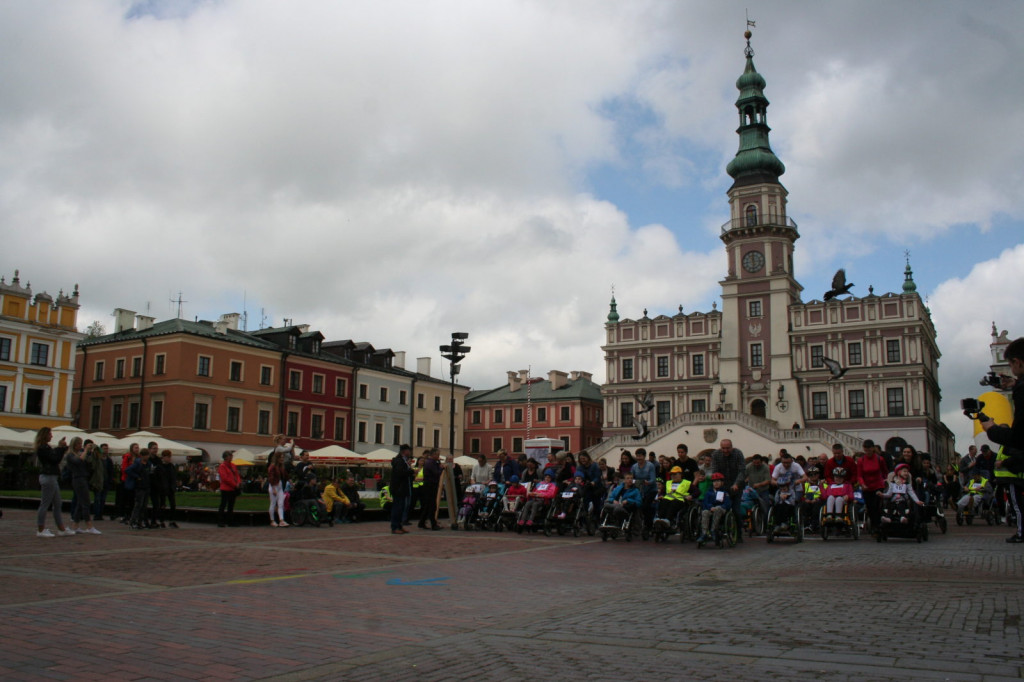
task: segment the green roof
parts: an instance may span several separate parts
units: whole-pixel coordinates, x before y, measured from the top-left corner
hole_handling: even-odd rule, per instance
[[[517,391],[511,391],[508,384],[493,389],[472,391],[467,394],[465,402],[469,404],[527,402],[528,394],[530,402],[538,402],[574,399],[602,401],[600,386],[593,381],[581,378],[576,380],[567,379],[566,385],[554,391],[551,387],[551,382],[547,380],[536,380],[528,387],[524,383]]]

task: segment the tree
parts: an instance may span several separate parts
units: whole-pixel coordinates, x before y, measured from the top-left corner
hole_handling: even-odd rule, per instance
[[[102,336],[106,334],[105,326],[98,320],[94,320],[86,329],[86,336],[92,338]]]

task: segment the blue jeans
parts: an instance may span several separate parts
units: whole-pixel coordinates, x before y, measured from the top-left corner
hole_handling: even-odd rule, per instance
[[[105,509],[106,500],[108,492],[105,488],[102,490],[94,493],[94,498],[92,514],[95,519],[102,519]]]
[[[393,499],[391,510],[391,529],[395,530],[402,529],[404,518],[406,518],[409,501],[409,497],[397,497]]]

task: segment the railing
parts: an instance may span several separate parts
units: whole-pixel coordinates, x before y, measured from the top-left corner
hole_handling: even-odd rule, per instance
[[[797,229],[797,223],[788,217],[767,217],[760,216],[755,219],[745,217],[728,220],[721,227],[721,233],[724,234],[732,230],[751,227],[766,226],[785,227]]]
[[[843,433],[821,428],[793,429],[783,429],[778,427],[775,421],[738,411],[684,413],[665,423],[651,429],[645,438],[637,440],[627,433],[608,437],[598,444],[587,449],[592,458],[596,459],[616,448],[627,447],[632,448],[646,446],[683,427],[690,426],[712,426],[727,423],[737,424],[781,446],[790,443],[800,443],[808,441],[817,441],[829,447],[834,443],[841,443],[849,452],[860,450],[861,442],[858,438]]]

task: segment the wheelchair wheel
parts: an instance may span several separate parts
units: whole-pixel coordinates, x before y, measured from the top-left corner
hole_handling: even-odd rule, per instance
[[[775,538],[775,529],[776,525],[775,520],[775,509],[774,505],[769,508],[769,510],[766,522],[766,539],[768,543],[773,543]]]
[[[725,544],[729,546],[730,548],[735,546],[737,541],[737,536],[741,531],[737,524],[735,514],[728,513],[723,523],[724,529],[724,536]]]
[[[964,525],[964,517],[962,512],[958,509],[956,513],[956,523],[959,527],[960,526]]]
[[[308,506],[302,504],[292,506],[291,511],[292,524],[296,526],[302,526],[307,522],[308,516]]]
[[[969,514],[965,514],[965,520],[968,526],[972,525],[973,521],[973,513]]]
[[[308,518],[311,524],[316,527],[320,526],[322,522],[321,513],[318,505],[312,504],[307,507],[308,513]]]
[[[607,542],[609,538],[609,532],[607,531],[602,531],[601,533],[601,537],[603,542]]]
[[[851,522],[851,529],[853,540],[860,540],[860,525],[855,506],[851,506],[849,517]]]
[[[991,505],[986,511],[984,515],[986,521],[989,526],[994,526],[996,522],[996,517],[994,509]]]
[[[795,529],[794,536],[797,543],[803,542],[804,536],[804,526],[801,509],[798,504],[793,510],[793,521],[795,524]]]

